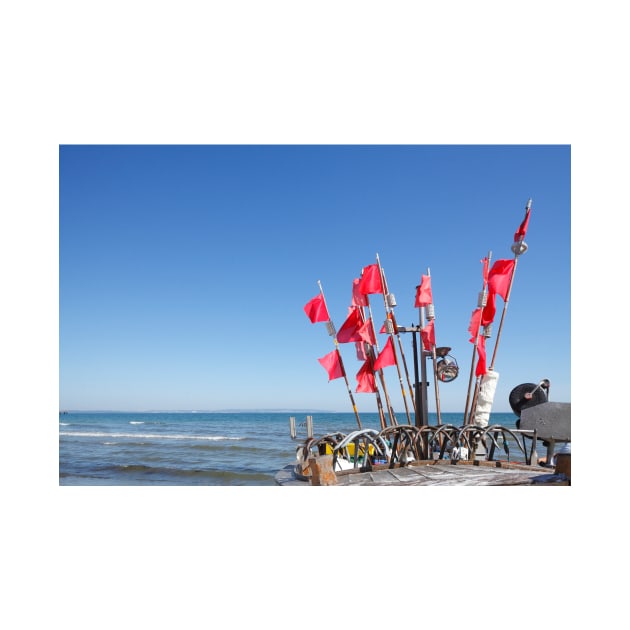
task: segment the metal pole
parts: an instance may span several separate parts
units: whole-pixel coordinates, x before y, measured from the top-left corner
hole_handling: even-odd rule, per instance
[[[492,254],[489,250],[487,257],[481,261],[484,263],[483,278],[483,286],[482,291],[479,295],[477,308],[473,312],[473,318],[475,313],[479,308],[479,325],[473,342],[473,346],[467,393],[463,421],[463,426],[468,423],[469,404],[471,400],[471,389],[474,378],[478,349],[477,349],[479,338],[481,331],[481,318],[486,304],[487,296],[487,275],[490,265]]]
[[[514,264],[511,275],[509,285],[504,302],[496,339],[491,361],[488,369],[492,370],[494,367],[498,348],[504,323],[505,317],[508,307],[511,292],[514,280],[515,273],[518,262],[518,257],[527,250],[523,242],[514,244]]]
[[[413,330],[412,335],[414,362],[414,375],[415,381],[414,385],[415,403],[416,410],[415,419],[415,423],[417,427],[423,426],[423,413],[422,396],[419,379],[419,374],[417,338],[417,330]]]
[[[423,350],[421,345],[420,353],[421,361],[421,376],[422,380],[421,387],[422,420],[423,427],[429,424],[428,419],[428,406],[427,385],[428,385],[426,377],[426,361],[427,353]]]
[[[491,370],[493,369],[500,340],[505,317],[514,280],[515,273],[519,258],[519,256],[526,252],[528,248],[524,240],[524,236],[521,236],[519,240],[512,245],[511,249],[514,254],[514,264],[511,275],[509,285],[504,302],[503,308],[496,339],[493,353],[489,368]],[[532,200],[530,197],[526,205],[526,212],[524,222],[528,222],[529,214],[531,210]]]
[[[434,342],[431,345],[430,355],[432,359],[434,382],[436,404],[437,424],[441,426],[441,411],[439,389],[439,380],[437,372],[437,363],[436,346]],[[435,311],[433,303],[426,307],[425,307],[429,321],[435,323]],[[430,271],[427,267],[427,277],[431,277]]]
[[[428,408],[427,391],[426,368],[426,354],[421,338],[420,340],[419,355],[421,362],[421,394],[422,416],[422,425],[428,425]],[[419,309],[419,328],[421,332],[425,328],[424,307],[420,306]]]
[[[384,377],[383,370],[379,368],[378,375],[382,386],[391,426],[395,426],[398,424],[396,420],[387,389]],[[370,320],[372,324],[373,336],[375,338],[376,342],[374,346],[370,346],[373,354],[373,361],[375,361],[377,357],[376,352],[374,351],[374,347],[379,353],[380,351],[376,337],[376,333],[374,325],[374,321],[369,300],[369,296],[365,294],[366,303],[366,307],[368,310]]]
[[[339,345],[337,340],[335,328],[329,314],[328,327],[328,331],[333,340],[335,348],[337,351],[339,360],[347,390],[353,410],[359,429],[363,428],[362,426],[358,410],[355,402],[342,358],[339,349]],[[327,312],[329,313],[324,294],[321,282],[318,279],[318,286]]]
[[[411,424],[411,418],[401,371],[398,356],[393,341],[395,335],[397,336],[403,361],[404,363],[404,355],[402,355],[402,346],[400,342],[400,338],[397,332],[393,311],[393,307],[390,303],[390,299],[394,296],[389,293],[384,271],[381,265],[380,259],[377,252],[376,258],[381,280],[382,292],[386,317],[386,322],[387,332],[392,342],[392,348],[394,352],[395,363],[398,376],[408,424]]]
[[[376,378],[376,374],[374,374],[374,381],[375,395],[377,404],[377,408],[382,429],[386,428],[387,423],[378,386],[378,382]],[[371,343],[363,342],[367,357],[370,362],[371,368],[373,373],[373,365],[376,358],[376,354],[374,347]],[[365,316],[364,307],[362,306],[357,306],[360,318],[363,324],[367,321]],[[366,306],[369,310],[369,301],[366,294],[365,297]],[[376,336],[372,319],[372,330],[374,338],[376,338]],[[378,373],[384,386],[384,384],[381,370]]]

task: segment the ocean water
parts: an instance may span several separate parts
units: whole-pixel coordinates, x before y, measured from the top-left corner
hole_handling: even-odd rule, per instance
[[[96,413],[68,412],[59,414],[59,484],[63,486],[109,485],[116,486],[194,486],[198,485],[221,486],[262,486],[275,485],[275,473],[294,460],[296,447],[306,436],[306,413],[126,413],[100,412]],[[312,413],[314,436],[338,431],[348,433],[357,429],[356,417],[351,413]],[[512,428],[517,418],[511,413],[493,413],[489,422]],[[361,413],[362,427],[380,429],[377,413]],[[443,414],[442,423],[461,426],[462,414]],[[298,439],[293,441],[290,435],[289,416],[295,416]],[[429,414],[429,424],[436,424],[435,414]]]

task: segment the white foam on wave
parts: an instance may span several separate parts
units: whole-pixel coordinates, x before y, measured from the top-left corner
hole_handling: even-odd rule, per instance
[[[59,425],[62,426],[70,426],[71,423],[66,423],[60,422]]]
[[[125,433],[86,432],[76,431],[62,431],[58,435],[69,437],[124,438],[159,439],[190,440],[204,440],[209,441],[232,440],[242,440],[246,438],[242,437],[214,436],[175,434],[147,434]]]
[[[134,425],[144,424],[144,421],[130,421],[129,424]]]

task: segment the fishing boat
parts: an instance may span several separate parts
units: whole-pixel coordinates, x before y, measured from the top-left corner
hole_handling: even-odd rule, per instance
[[[539,389],[540,394],[530,399],[524,398],[519,409],[518,429],[495,424],[483,427],[476,424],[406,425],[389,426],[382,430],[362,429],[345,434],[340,432],[317,436],[312,433],[296,447],[296,460],[278,472],[275,478],[278,485],[361,485],[374,486],[397,485],[425,485],[440,486],[463,485],[571,485],[570,446],[570,403],[547,402],[545,393]],[[535,394],[538,384],[525,383],[513,389],[510,396]],[[295,418],[290,417],[290,426],[294,432]],[[312,417],[307,417],[307,425],[312,425]]]
[[[514,235],[513,258],[491,262],[491,252],[483,259],[482,288],[469,325],[473,354],[462,423],[457,425],[442,422],[439,388],[459,376],[459,368],[448,347],[436,346],[430,269],[416,288],[415,307],[419,308],[419,324],[411,327],[399,327],[394,314],[395,298],[390,294],[378,253],[375,263],[363,268],[361,276],[353,281],[351,306],[347,318],[337,332],[329,314],[322,285],[318,280],[319,292],[303,309],[312,323],[324,322],[334,344],[334,350],[318,360],[331,380],[343,377],[357,424],[357,430],[314,435],[312,416],[306,419],[306,436],[298,442],[295,460],[277,473],[275,478],[278,485],[353,485],[382,486],[423,485],[440,486],[463,485],[570,485],[570,403],[549,401],[550,379],[516,385],[509,394],[509,404],[516,417],[515,427],[489,424],[498,377],[495,363],[502,329],[519,259],[528,249],[524,240],[529,224],[532,200],[528,199],[525,215]],[[357,384],[355,391],[374,394],[381,429],[363,427],[339,347],[353,342],[363,363],[356,376]],[[407,423],[399,422],[393,411],[383,372],[386,366],[396,366]],[[378,346],[369,296],[380,294],[384,300],[385,322],[379,332],[388,336],[382,351]],[[437,422],[429,425],[426,362],[432,360]],[[491,361],[487,362],[486,343],[490,338],[496,311],[497,295],[504,301]],[[414,364],[413,387],[400,338],[404,333],[412,333]],[[291,439],[298,440],[294,416],[289,419]]]

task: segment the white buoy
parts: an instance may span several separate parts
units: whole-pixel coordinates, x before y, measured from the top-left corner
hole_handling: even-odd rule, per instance
[[[499,373],[495,371],[489,371],[482,377],[473,421],[475,425],[484,428],[488,426],[490,413],[492,409],[493,402],[499,377]]]

